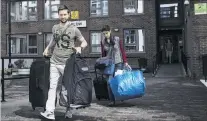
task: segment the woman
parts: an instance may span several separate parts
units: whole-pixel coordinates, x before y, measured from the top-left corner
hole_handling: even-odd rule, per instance
[[[115,73],[116,71],[116,70],[124,68],[123,67],[123,63],[125,66],[129,66],[127,62],[125,50],[124,50],[122,42],[119,38],[119,37],[114,36],[114,38],[111,34],[111,30],[109,26],[107,25],[106,25],[102,28],[102,32],[104,36],[104,38],[101,42],[101,46],[102,56],[103,57],[110,55],[113,55],[114,61],[115,59]],[[109,106],[114,105],[115,103],[115,99],[112,92],[110,87],[109,82],[113,76],[114,75],[109,75],[108,80],[108,87],[109,97],[111,101],[109,104]],[[113,54],[111,54],[111,50],[112,50]]]

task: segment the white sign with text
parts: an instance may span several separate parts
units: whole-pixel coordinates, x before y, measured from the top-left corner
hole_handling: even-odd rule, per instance
[[[86,27],[86,20],[82,20],[80,21],[70,21],[72,25],[76,26],[77,27]]]

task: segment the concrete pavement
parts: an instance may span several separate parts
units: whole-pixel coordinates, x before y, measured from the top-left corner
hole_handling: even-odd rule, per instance
[[[199,81],[191,80],[184,78],[158,78],[146,77],[147,86],[146,95],[143,97],[136,99],[125,101],[122,103],[118,103],[116,107],[106,107],[107,101],[97,101],[94,96],[91,107],[83,109],[76,110],[74,113],[73,121],[128,121],[126,120],[135,121],[207,121],[207,90],[205,86]],[[39,116],[39,112],[43,110],[42,108],[37,108],[34,112],[29,102],[28,91],[28,80],[17,80],[13,82],[10,87],[6,89],[6,98],[5,98],[7,102],[1,103],[2,109],[1,121],[44,121]],[[64,114],[65,108],[58,106],[55,113],[56,115],[56,121],[70,121],[64,119]]]

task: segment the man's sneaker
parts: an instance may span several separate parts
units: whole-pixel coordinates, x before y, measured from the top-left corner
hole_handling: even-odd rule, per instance
[[[66,109],[65,117],[66,119],[71,118],[72,118],[73,112],[72,114],[72,109],[68,109],[67,111]]]
[[[44,112],[39,113],[42,114],[40,115],[47,119],[54,120],[55,120],[55,117],[54,112],[46,111]]]

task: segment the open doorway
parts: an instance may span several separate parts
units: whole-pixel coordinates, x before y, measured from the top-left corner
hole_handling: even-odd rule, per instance
[[[159,45],[158,45],[161,52],[162,52],[162,56],[161,63],[166,64],[170,64],[177,63],[181,62],[180,51],[181,53],[182,43],[182,30],[181,32],[178,30],[166,30],[164,31],[160,31],[159,38]]]

